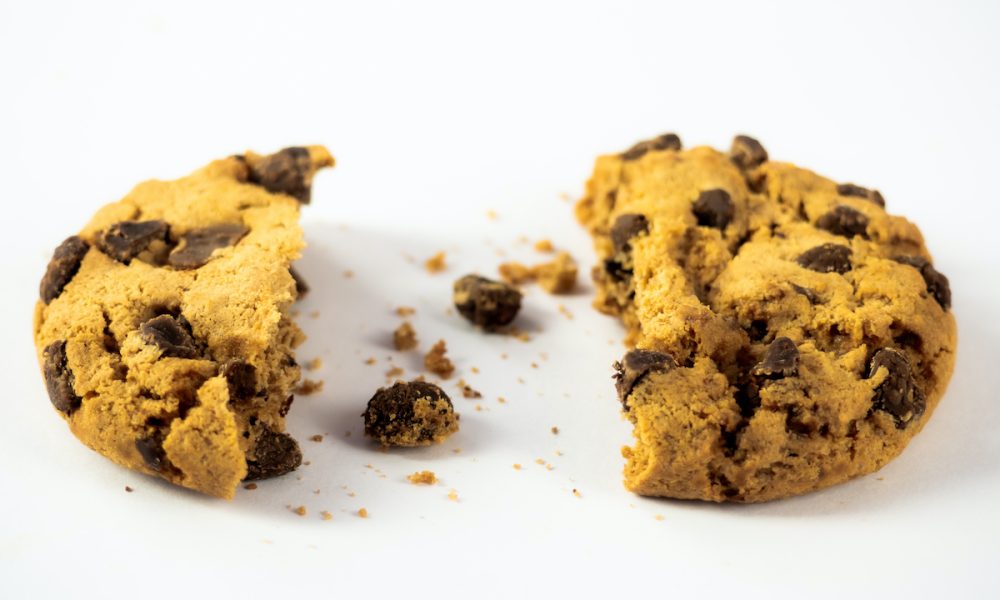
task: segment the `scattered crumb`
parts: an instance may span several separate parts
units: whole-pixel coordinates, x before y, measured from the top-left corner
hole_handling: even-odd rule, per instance
[[[385,374],[386,378],[390,379],[397,378],[403,375],[405,371],[401,368],[397,366],[394,366],[388,370]]]
[[[314,310],[309,313],[309,317],[315,319],[319,317],[320,315],[320,311],[318,310]]]
[[[522,469],[522,465],[519,463],[515,463],[514,462],[513,467],[516,470],[520,470]]]
[[[407,478],[409,482],[415,485],[432,485],[437,484],[438,480],[434,472],[426,470],[410,474]]]
[[[572,490],[572,494],[578,498],[582,498],[582,496],[578,489],[575,488]]]
[[[563,456],[563,453],[561,451],[557,450],[555,452],[556,457],[557,456]]]
[[[322,365],[322,360],[318,357],[313,359],[306,362],[305,366],[307,370],[312,371],[319,369]]]
[[[541,252],[549,253],[554,251],[554,247],[551,241],[547,239],[542,239],[537,241],[534,245],[534,250]]]
[[[355,273],[351,270],[346,270],[343,272],[343,276],[348,279],[353,278],[354,274]]]
[[[317,489],[313,491],[314,494],[319,495],[321,492],[321,490],[319,489]]]
[[[256,483],[250,482],[252,483],[247,483],[244,487],[244,489],[249,490],[253,490],[257,489],[258,485]]]
[[[426,355],[424,361],[424,365],[427,370],[445,379],[449,378],[453,373],[455,367],[451,360],[446,357],[447,350],[446,343],[443,339],[437,342]]]
[[[370,357],[363,362],[367,365],[373,365],[377,363],[376,358],[372,357]]]
[[[453,449],[453,453],[458,454],[459,454],[463,451],[462,450],[459,446],[458,448]]]
[[[562,201],[567,202],[571,201],[572,197],[569,193],[565,192],[560,192],[559,197]]]
[[[554,469],[553,465],[550,464],[552,463],[546,463],[545,466],[547,470],[551,471]]]
[[[502,353],[500,356],[501,359],[503,360],[507,360],[508,358],[508,357],[507,353]]]
[[[132,487],[126,485],[125,488],[124,488],[127,493],[130,493],[134,491]]]
[[[532,268],[518,262],[507,262],[498,266],[498,271],[502,279],[510,284],[517,285],[529,282],[533,280],[535,276]]]
[[[447,498],[451,501],[456,502],[458,502],[459,499],[457,491],[455,489],[451,489],[448,494]]]
[[[503,404],[504,404],[508,401],[503,397],[501,396],[497,398],[498,403]]]
[[[356,493],[351,491],[347,492],[346,491],[346,495],[349,497],[353,497],[352,498],[356,496]]]
[[[551,433],[555,435],[559,434],[559,428],[556,426],[552,426],[551,429]]]
[[[536,458],[534,462],[539,465],[543,465],[547,462],[543,460],[545,459],[540,458]]]
[[[324,382],[321,380],[304,379],[296,390],[296,393],[302,395],[308,395],[319,392],[323,389]]]
[[[522,377],[518,377],[517,380],[519,384],[524,384],[526,383],[524,379]]]
[[[572,312],[561,303],[558,307],[559,312],[565,316],[568,320],[573,320],[574,316]]]
[[[876,480],[880,481],[884,481],[884,477],[877,477]]]
[[[474,399],[481,398],[482,394],[467,384],[463,379],[459,379],[458,386],[462,393],[464,398],[470,399]]]
[[[499,216],[497,212],[493,210],[487,210],[486,215],[486,217],[490,220],[497,220]]]
[[[309,439],[314,442],[322,442],[324,438],[323,435],[318,434],[311,436]]]
[[[662,515],[658,514],[653,517],[658,521],[662,521],[666,518]]]
[[[430,273],[438,273],[445,270],[447,267],[445,260],[445,252],[441,251],[425,261],[424,265],[426,270]]]
[[[399,306],[395,311],[398,316],[402,317],[406,317],[415,314],[416,309],[411,307],[405,306]]]
[[[357,516],[361,518],[368,518],[368,511],[363,507],[357,511]]]
[[[299,516],[303,517],[307,515],[307,510],[305,506],[304,505],[300,505],[299,507],[292,509],[292,513],[293,512]]]
[[[333,519],[333,515],[328,511],[325,510],[320,512],[321,516],[324,521],[328,521]]]
[[[476,404],[475,406],[475,410],[478,412],[482,412],[483,410],[483,406],[480,404]]]
[[[532,368],[537,369],[539,368],[539,365],[536,363],[534,362],[530,363],[530,364]]]
[[[572,291],[576,284],[578,268],[570,253],[560,251],[552,261],[535,265],[530,267],[518,262],[512,262],[502,263],[498,268],[500,276],[509,283],[517,285],[535,281],[545,290],[553,294],[564,294]]]
[[[416,347],[418,342],[415,330],[409,322],[403,322],[393,333],[393,340],[394,346],[397,351],[404,351],[412,349]]]
[[[531,340],[530,336],[527,332],[523,331],[516,327],[511,327],[508,331],[509,335],[523,342],[528,342]],[[505,354],[502,358],[506,358]]]
[[[480,370],[476,367],[474,366],[470,368],[471,372],[475,374],[479,374],[480,372]]]

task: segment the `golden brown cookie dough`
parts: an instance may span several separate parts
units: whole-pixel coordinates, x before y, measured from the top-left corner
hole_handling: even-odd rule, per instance
[[[297,468],[302,458],[296,441],[282,431],[300,370],[292,351],[305,337],[287,314],[298,293],[290,267],[304,245],[298,219],[300,204],[308,202],[314,172],[335,162],[323,146],[288,148],[270,156],[249,153],[216,161],[186,177],[171,181],[147,180],[120,201],[103,207],[83,230],[59,246],[42,281],[34,322],[35,342],[51,400],[80,441],[119,464],[219,498],[232,498],[239,481],[277,476]]]
[[[635,447],[626,448],[625,486],[639,494],[719,501],[757,502],[809,492],[876,470],[898,455],[931,415],[950,378],[955,357],[956,331],[947,279],[935,270],[918,228],[904,218],[887,214],[881,194],[853,184],[838,184],[792,164],[769,161],[765,149],[754,139],[739,135],[728,154],[704,146],[682,151],[678,136],[669,134],[641,143],[622,154],[600,156],[576,215],[594,236],[599,263],[594,272],[597,309],[622,317],[627,329],[626,344],[632,348],[616,366],[617,389],[626,415],[634,424]]]

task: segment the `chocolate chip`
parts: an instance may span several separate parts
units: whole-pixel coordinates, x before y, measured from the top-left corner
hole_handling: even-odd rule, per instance
[[[874,409],[886,412],[893,416],[897,427],[901,429],[924,412],[926,405],[925,396],[915,382],[910,362],[904,353],[890,348],[883,348],[876,352],[871,361],[868,377],[874,377],[880,368],[885,367],[889,372],[884,381],[875,388],[872,404]]]
[[[251,453],[253,458],[248,455],[247,466],[248,471],[245,480],[249,481],[266,479],[283,475],[295,470],[302,463],[302,453],[296,441],[289,434],[276,432],[264,423],[260,423],[255,443]]]
[[[297,298],[302,299],[309,292],[310,288],[301,275],[294,267],[290,267],[289,272],[294,281],[296,290]]]
[[[198,355],[198,348],[191,334],[188,329],[186,320],[182,321],[183,317],[177,318],[170,315],[161,315],[148,320],[140,326],[140,333],[144,342],[158,347],[161,351],[161,357],[194,358]]]
[[[842,274],[852,269],[851,259],[852,253],[851,249],[845,246],[830,243],[826,243],[808,250],[800,255],[796,260],[799,265],[805,268],[822,273],[836,272]]]
[[[751,371],[754,376],[772,379],[779,379],[796,375],[799,357],[799,352],[794,342],[786,337],[777,337],[768,347],[761,361],[756,364]]]
[[[624,214],[617,217],[611,229],[610,234],[614,249],[616,253],[625,252],[628,248],[632,238],[648,231],[649,223],[645,216],[640,214]]]
[[[804,296],[809,300],[810,304],[815,304],[819,303],[819,298],[817,294],[811,289],[806,287],[800,286],[794,283],[789,284],[795,292]]]
[[[743,169],[748,169],[756,167],[768,160],[768,154],[759,141],[751,137],[743,135],[737,135],[733,140],[730,151],[730,159],[738,166]]]
[[[514,287],[503,282],[494,281],[480,276],[470,274],[458,279],[453,286],[453,301],[459,313],[470,322],[487,330],[494,330],[512,322],[520,309],[522,296],[521,292]]]
[[[178,269],[192,269],[200,267],[209,261],[213,252],[217,249],[228,247],[234,245],[248,233],[249,229],[241,224],[226,223],[193,230],[182,236],[178,245],[169,255],[168,264]]]
[[[81,399],[74,391],[75,376],[68,365],[65,340],[58,340],[48,345],[43,351],[44,362],[43,367],[43,372],[50,401],[56,409],[68,415],[80,407]]]
[[[748,335],[752,341],[760,341],[764,339],[768,332],[768,321],[761,319],[752,320],[747,330]]]
[[[157,240],[166,240],[169,228],[166,222],[159,220],[150,220],[148,221],[124,221],[116,223],[98,234],[95,241],[98,248],[109,256],[120,262],[127,264],[136,256],[142,252],[153,242]]]
[[[863,198],[883,207],[885,206],[885,201],[882,195],[876,190],[871,190],[867,188],[849,183],[837,185],[837,193],[842,196]]]
[[[59,296],[67,284],[71,281],[78,271],[81,263],[90,246],[78,236],[71,236],[62,242],[56,249],[47,267],[46,272],[41,281],[39,290],[41,299],[46,305]]]
[[[616,361],[613,366],[616,371],[614,375],[616,390],[619,396],[619,400],[628,408],[625,402],[636,385],[651,371],[668,371],[678,366],[672,355],[655,351],[636,349],[626,353],[621,361]]]
[[[251,164],[249,182],[259,185],[273,193],[283,193],[295,198],[304,204],[308,204],[311,199],[311,180],[312,164],[308,150],[302,147],[290,147],[273,154],[266,156]]]
[[[714,189],[701,192],[694,204],[692,210],[697,219],[698,225],[724,230],[734,216],[734,206],[729,193],[721,189]]]
[[[613,259],[605,259],[603,262],[603,269],[614,281],[624,281],[633,274],[633,270],[625,268],[621,262]]]
[[[860,236],[867,239],[867,229],[869,218],[859,211],[847,206],[839,205],[818,219],[816,226],[831,233],[849,238]]]
[[[281,417],[286,417],[294,401],[294,395],[289,395],[284,401],[280,407],[278,412]]]
[[[666,133],[649,140],[645,140],[637,143],[622,154],[621,158],[626,161],[636,160],[650,151],[671,150],[680,150],[682,146],[680,138],[676,134],[670,133]]]
[[[235,403],[245,403],[257,395],[256,378],[256,369],[250,364],[241,360],[233,360],[228,362],[223,366],[222,373],[227,380],[229,391],[229,401]]]
[[[155,431],[152,435],[135,440],[135,447],[148,467],[154,471],[161,472],[165,469],[167,463],[165,450],[163,448],[163,434],[159,431]]]
[[[380,388],[369,401],[363,415],[366,435],[384,444],[399,445],[420,445],[431,441],[445,433],[441,428],[447,428],[454,418],[452,401],[439,386],[429,382],[417,381],[398,382],[387,388]],[[418,414],[417,403],[423,399],[429,400],[434,414],[445,418],[432,421],[424,414]]]
[[[950,285],[947,277],[936,270],[928,260],[918,256],[897,256],[892,258],[897,262],[911,266],[917,269],[921,274],[924,280],[928,291],[936,300],[942,308],[946,310],[950,308],[951,304],[951,298]]]

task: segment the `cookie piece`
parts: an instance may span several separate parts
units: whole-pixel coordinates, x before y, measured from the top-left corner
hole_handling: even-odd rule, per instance
[[[422,381],[396,382],[392,387],[379,389],[370,400],[363,415],[366,435],[385,446],[425,446],[441,442],[459,429],[459,417],[454,411],[452,403],[444,391],[437,385]]]
[[[625,486],[638,494],[718,501],[757,502],[809,492],[875,471],[899,454],[932,414],[950,378],[957,343],[948,279],[934,268],[918,228],[904,218],[886,213],[882,194],[851,184],[839,184],[791,164],[772,161],[758,140],[738,135],[728,154],[709,148],[652,147],[599,157],[576,215],[593,236],[598,258],[596,308],[623,319],[629,351],[616,366],[616,387],[628,418],[634,425],[635,446],[626,448]]]
[[[453,286],[453,303],[460,314],[470,322],[488,331],[493,331],[509,324],[513,321],[521,307],[522,293],[515,287],[506,283],[492,280],[476,275],[471,274],[458,279]]]
[[[41,284],[34,325],[35,342],[51,402],[83,443],[119,464],[219,498],[232,498],[240,480],[278,476],[295,469],[303,458],[296,442],[282,430],[300,373],[293,350],[305,337],[287,313],[299,293],[290,267],[304,245],[298,218],[301,203],[309,199],[309,185],[316,170],[333,165],[333,159],[323,146],[286,149],[272,156],[249,153],[216,161],[190,175],[173,181],[149,181],[138,185],[123,200],[103,207],[79,233],[58,246]]]

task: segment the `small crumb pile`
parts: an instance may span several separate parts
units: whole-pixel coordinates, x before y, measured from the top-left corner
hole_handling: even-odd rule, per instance
[[[570,292],[575,288],[578,270],[576,263],[568,252],[559,252],[551,262],[537,264],[530,267],[518,262],[510,262],[501,264],[498,269],[501,276],[504,280],[512,284],[520,284],[535,281],[548,292],[554,294],[565,294]]]
[[[425,261],[424,265],[426,270],[432,274],[444,271],[447,267],[445,260],[445,252],[442,251],[437,253]]]
[[[426,470],[410,474],[407,478],[409,482],[415,485],[432,485],[437,484],[438,480],[434,472]]]
[[[397,351],[406,351],[416,347],[418,342],[415,330],[409,322],[404,322],[393,332],[393,340],[394,346]]]
[[[448,379],[453,374],[455,367],[451,360],[446,356],[447,348],[445,340],[442,339],[437,342],[425,356],[424,361],[424,368],[444,379]]]

